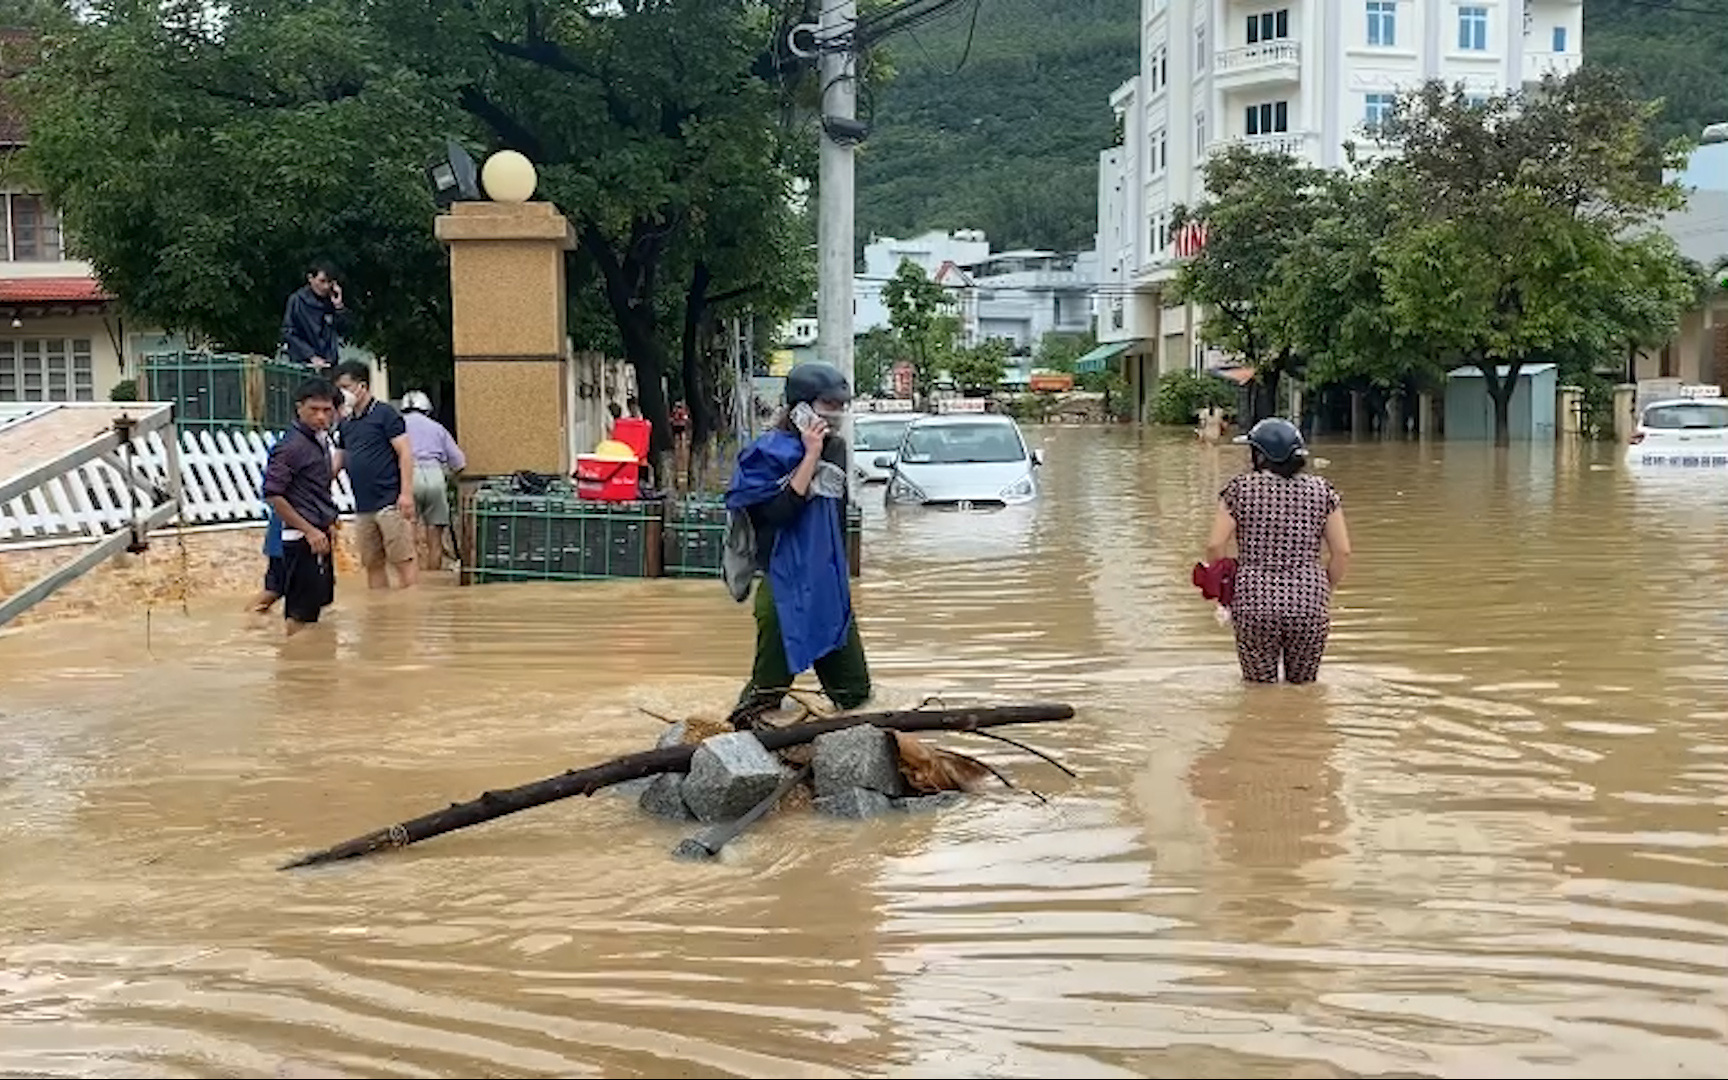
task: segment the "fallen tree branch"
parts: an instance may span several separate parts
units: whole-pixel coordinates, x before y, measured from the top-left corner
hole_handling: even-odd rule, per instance
[[[480,797],[366,834],[291,861],[279,869],[293,869],[359,857],[382,850],[403,847],[456,830],[569,797],[590,795],[608,786],[669,772],[687,772],[697,746],[689,744],[631,754],[608,762],[504,790],[483,792]],[[864,724],[902,732],[935,731],[972,731],[991,727],[1065,720],[1073,716],[1073,708],[1062,703],[1006,706],[980,706],[958,709],[850,714],[759,732],[758,739],[771,752],[808,743],[821,735]]]
[[[1026,752],[1042,760],[1056,768],[1071,778],[1078,778],[1078,774],[1054,757],[1034,747],[1000,734],[988,731],[980,730],[969,733],[979,736],[992,739],[1014,747]]]

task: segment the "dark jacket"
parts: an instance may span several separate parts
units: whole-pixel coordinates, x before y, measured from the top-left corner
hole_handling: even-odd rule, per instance
[[[281,329],[281,333],[290,361],[307,365],[314,356],[322,357],[333,365],[339,361],[339,337],[347,322],[346,312],[338,310],[330,298],[318,296],[308,284],[295,291],[288,300]]]
[[[333,480],[331,452],[323,437],[297,420],[271,452],[266,468],[263,487],[265,499],[283,497],[309,524],[324,532],[339,518],[332,491]]]

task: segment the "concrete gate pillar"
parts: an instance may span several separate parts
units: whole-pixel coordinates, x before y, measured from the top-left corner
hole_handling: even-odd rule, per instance
[[[436,236],[450,248],[456,412],[459,438],[468,459],[469,477],[504,475],[523,470],[566,476],[572,471],[572,389],[566,316],[565,253],[576,245],[572,227],[550,202],[457,202],[435,224]]]

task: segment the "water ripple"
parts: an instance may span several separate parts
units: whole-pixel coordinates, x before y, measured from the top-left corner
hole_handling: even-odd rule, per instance
[[[282,856],[454,800],[644,746],[665,717],[723,709],[750,663],[750,617],[712,582],[517,585],[377,597],[346,590],[325,634],[283,650],[271,625],[215,605],[150,625],[44,625],[0,639],[0,1074],[46,1076],[1719,1076],[1728,1033],[1728,644],[1720,631],[1728,505],[1669,478],[1632,478],[1603,450],[1338,443],[1321,450],[1354,525],[1358,566],[1340,597],[1322,684],[1305,688],[1244,688],[1228,638],[1186,581],[1219,491],[1241,454],[1147,432],[1055,427],[1032,435],[1048,451],[1048,499],[1004,514],[890,514],[867,500],[860,617],[884,703],[1058,697],[1078,706],[1075,720],[1020,733],[1079,772],[1076,782],[1001,745],[955,741],[1045,796],[997,790],[959,811],[846,824],[794,813],[770,818],[709,867],[668,860],[681,829],[647,820],[617,795],[557,804],[382,858],[300,875],[273,871]]]

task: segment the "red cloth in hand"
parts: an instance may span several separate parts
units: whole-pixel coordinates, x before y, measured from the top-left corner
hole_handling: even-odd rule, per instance
[[[1222,558],[1210,564],[1196,563],[1191,576],[1192,583],[1199,589],[1205,599],[1214,600],[1226,607],[1232,605],[1237,562],[1234,558]]]

